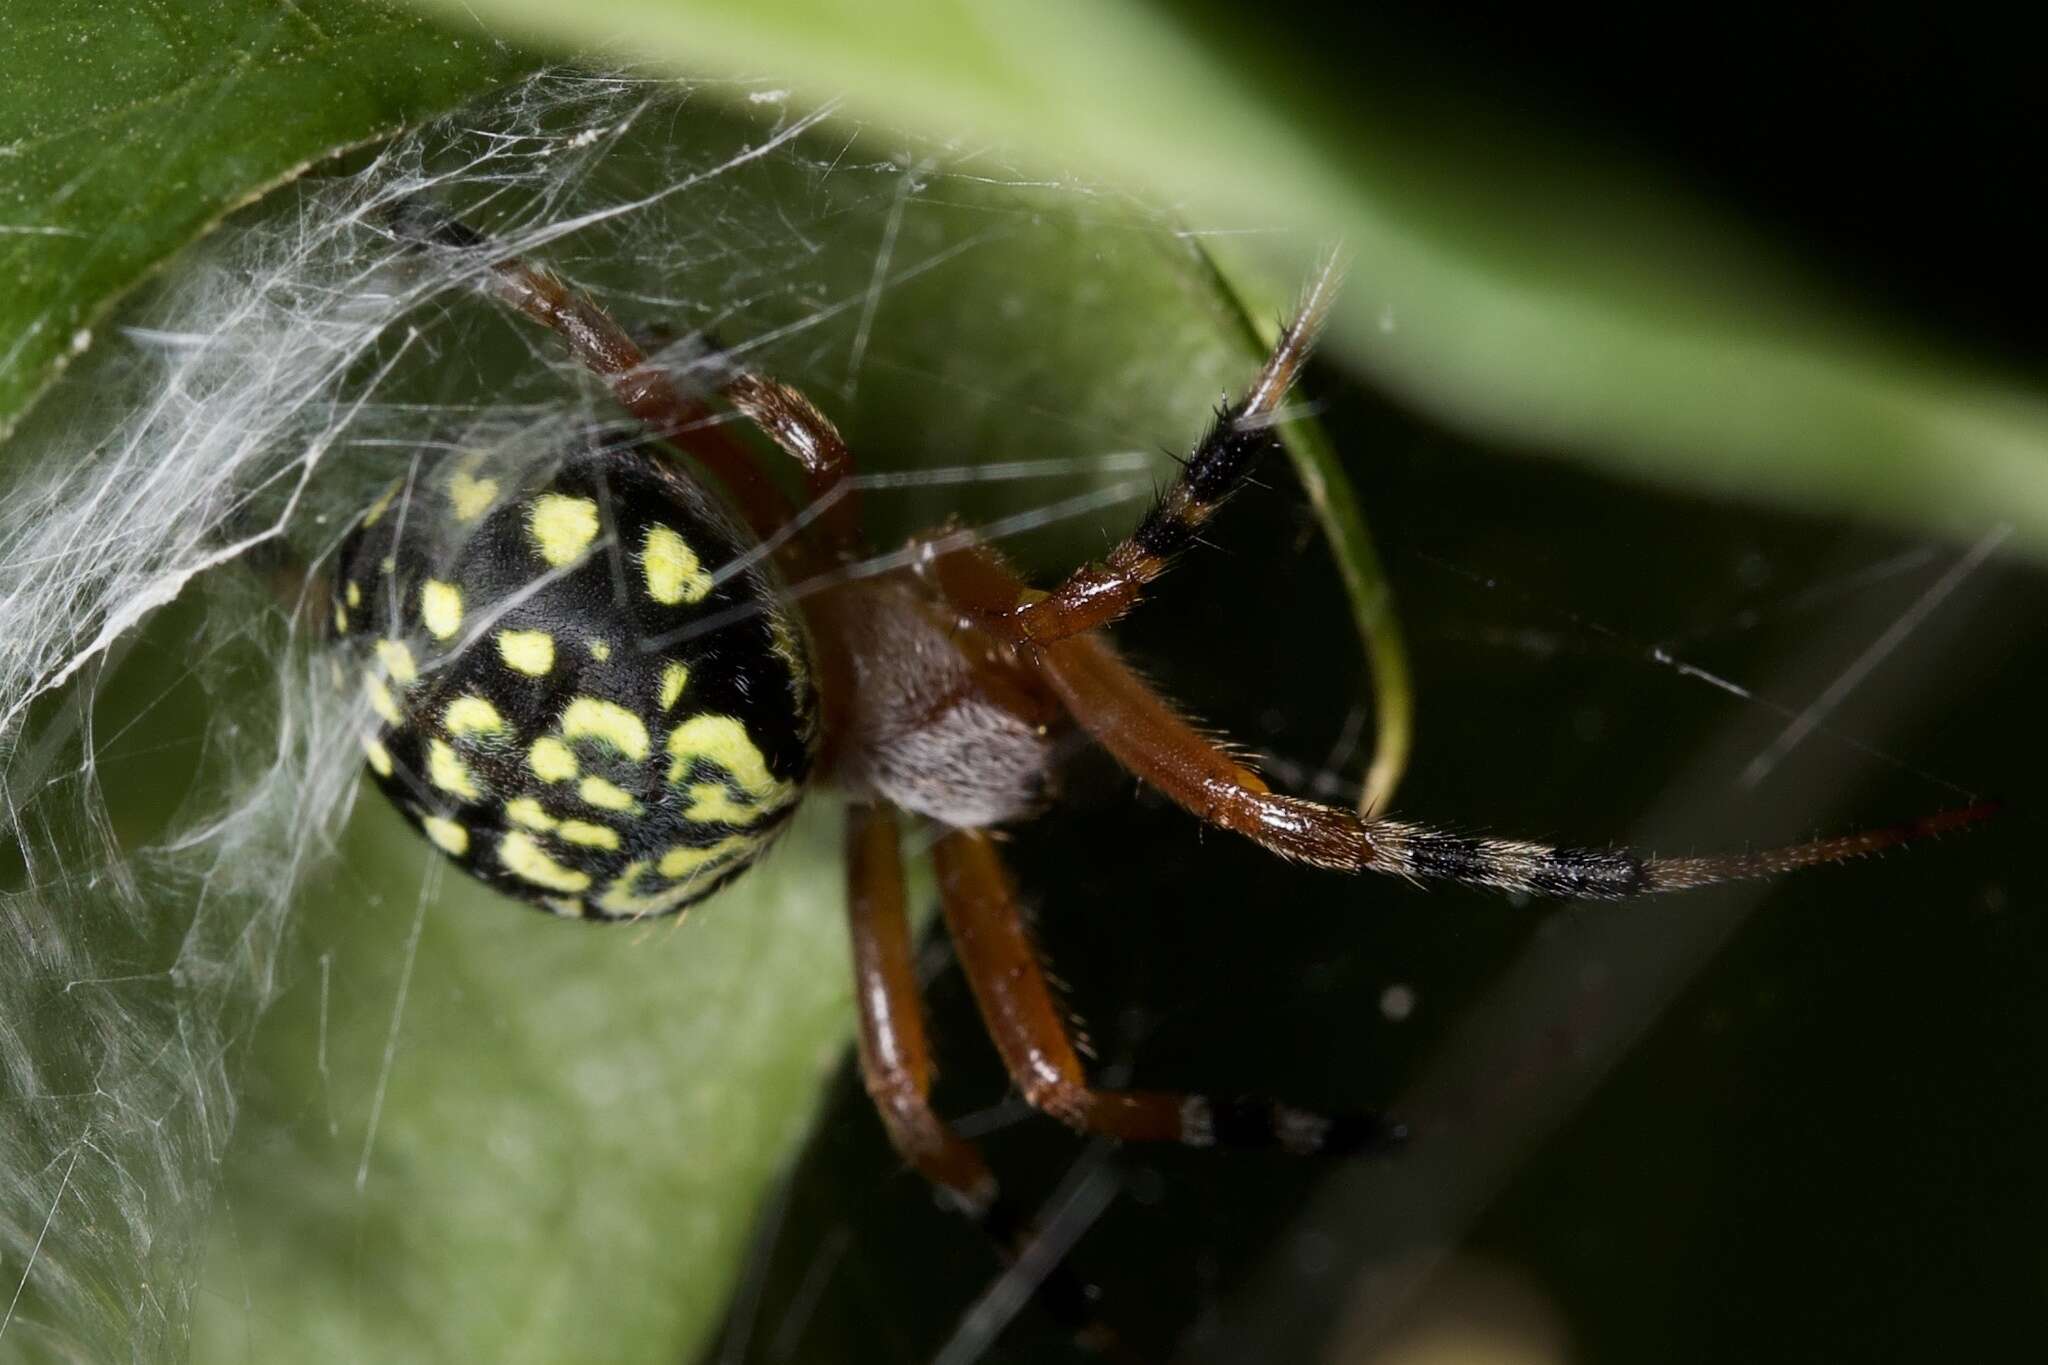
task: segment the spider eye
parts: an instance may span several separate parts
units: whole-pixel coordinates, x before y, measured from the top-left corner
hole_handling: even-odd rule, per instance
[[[343,676],[368,702],[361,745],[373,779],[428,840],[474,876],[516,898],[570,917],[611,919],[673,913],[705,898],[753,863],[786,825],[813,766],[819,725],[815,690],[800,624],[779,604],[776,583],[745,554],[749,541],[708,497],[647,451],[609,439],[560,463],[540,485],[523,485],[472,458],[430,478],[394,485],[372,504],[340,550],[331,610],[336,642],[355,659]]]

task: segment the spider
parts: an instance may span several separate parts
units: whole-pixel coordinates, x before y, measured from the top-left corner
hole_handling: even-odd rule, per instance
[[[776,839],[811,783],[830,779],[848,798],[845,847],[860,1073],[895,1150],[955,1207],[986,1222],[1001,1218],[990,1167],[931,1107],[932,1057],[917,992],[899,841],[900,813],[930,820],[942,918],[987,1030],[1022,1097],[1078,1130],[1123,1139],[1332,1152],[1386,1145],[1400,1126],[1375,1114],[1323,1115],[1274,1101],[1101,1088],[1091,1083],[1023,919],[993,833],[1038,811],[1060,731],[1075,725],[1130,772],[1202,821],[1319,868],[1461,882],[1551,898],[1623,898],[1829,863],[1967,824],[1990,813],[1988,804],[1761,853],[1669,858],[1454,834],[1280,794],[1137,677],[1105,638],[1275,445],[1274,416],[1307,360],[1338,285],[1335,268],[1323,270],[1240,399],[1222,408],[1171,484],[1124,541],[1047,592],[1028,588],[991,548],[956,530],[919,537],[888,572],[856,571],[871,559],[850,477],[855,460],[833,424],[795,388],[759,373],[731,372],[716,394],[801,469],[809,500],[797,508],[705,400],[684,394],[611,317],[544,267],[503,253],[462,223],[413,201],[393,212],[393,233],[414,250],[449,252],[476,268],[488,293],[556,334],[639,425],[590,438],[525,486],[463,461],[386,491],[347,535],[332,579],[332,632],[355,656],[376,724],[361,740],[374,780],[423,835],[467,872],[510,896],[571,919],[628,921],[684,911],[744,873]],[[785,580],[817,585],[790,609]]]

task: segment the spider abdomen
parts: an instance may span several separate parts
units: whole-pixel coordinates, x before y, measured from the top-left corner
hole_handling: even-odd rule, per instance
[[[816,699],[801,635],[744,537],[701,490],[658,456],[621,441],[604,441],[559,463],[542,482],[515,486],[474,458],[397,486],[369,511],[341,549],[333,602],[335,633],[351,651],[373,716],[362,743],[376,782],[425,836],[467,871],[513,897],[574,917],[616,919],[674,912],[706,897],[754,862],[791,815],[811,770],[818,726]]]

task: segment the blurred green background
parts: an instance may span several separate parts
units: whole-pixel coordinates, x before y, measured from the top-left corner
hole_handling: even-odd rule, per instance
[[[1062,805],[1013,840],[1015,871],[1105,1072],[1141,1083],[1401,1108],[1419,1135],[1396,1161],[1347,1167],[1187,1152],[1100,1152],[1009,1103],[956,971],[932,956],[942,1092],[1027,1202],[1051,1201],[1069,1176],[1094,1200],[1068,1261],[1134,1344],[1185,1360],[1402,1360],[1449,1339],[1476,1360],[1965,1359],[2028,1346],[2048,1287],[2039,1150],[2048,940],[2030,779],[2040,763],[2041,574],[2015,550],[2043,543],[2042,278],[2029,200],[2043,111],[2032,38],[1993,12],[1716,10],[1689,23],[1423,8],[1101,6],[1098,21],[952,6],[842,32],[821,6],[648,6],[683,69],[777,81],[939,137],[999,137],[1054,178],[1076,168],[1207,223],[1280,230],[1218,241],[1272,310],[1319,239],[1344,230],[1357,252],[1345,328],[1305,387],[1363,499],[1411,647],[1420,729],[1401,812],[1459,827],[1684,849],[1766,844],[2003,793],[2015,809],[1989,830],[1877,862],[1636,907],[1565,909],[1290,870],[1135,793],[1096,756],[1076,756]],[[671,935],[577,941],[442,878],[367,801],[320,893],[302,897],[277,1008],[227,1056],[246,1105],[212,1216],[192,1357],[694,1359],[753,1360],[1067,1359],[1065,1333],[1029,1309],[991,1342],[972,1319],[999,1267],[894,1161],[841,1058],[845,1008],[827,808],[747,893]],[[829,404],[885,468],[1036,450],[1181,444],[1243,361],[1228,313],[1158,241],[1086,201],[1016,253],[892,296],[875,318],[873,375]],[[1276,467],[1118,636],[1163,687],[1299,781],[1356,773],[1368,683],[1338,577],[1293,479]],[[124,737],[134,780],[109,782],[116,828],[136,844],[171,826],[198,741],[236,684],[163,697],[196,617],[166,613],[96,699],[103,733]],[[1826,721],[1752,784],[1744,773],[1887,632],[1919,622]],[[398,122],[523,66],[524,53],[450,46],[468,66],[391,102]],[[20,1261],[26,1308],[0,1358],[60,1350]],[[1043,570],[1099,545],[1124,519],[1110,514],[1028,551]],[[948,505],[930,495],[880,510],[894,536]],[[2004,553],[1948,581],[2005,516],[2018,528]],[[806,381],[844,390],[844,352],[821,347]],[[373,1111],[382,1127],[365,1195],[353,1181]],[[136,1332],[137,1354],[175,1359],[183,1335]],[[46,1029],[66,1019],[55,988],[30,1007]],[[982,515],[1033,505],[1036,490],[975,503]],[[250,169],[219,207],[285,168]]]

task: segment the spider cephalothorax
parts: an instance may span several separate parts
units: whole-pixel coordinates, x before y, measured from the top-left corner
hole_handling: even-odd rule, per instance
[[[802,470],[811,502],[800,514],[706,403],[684,397],[604,312],[540,268],[494,255],[485,239],[414,204],[394,216],[401,240],[450,255],[505,303],[557,332],[643,426],[633,439],[603,439],[536,481],[511,482],[472,462],[430,468],[368,511],[339,556],[334,629],[354,647],[375,719],[364,746],[380,785],[436,844],[476,875],[518,897],[582,918],[632,918],[693,904],[750,865],[793,809],[814,769],[848,797],[848,896],[863,1077],[899,1153],[960,1206],[1014,1232],[980,1152],[937,1117],[906,914],[896,811],[930,819],[943,920],[993,1041],[1026,1099],[1078,1128],[1115,1137],[1327,1151],[1369,1145],[1398,1131],[1369,1114],[1325,1118],[1280,1104],[1092,1086],[1037,956],[989,831],[1036,809],[1055,727],[1072,721],[1132,773],[1208,823],[1242,834],[1278,855],[1336,870],[1448,879],[1536,895],[1614,898],[1837,861],[1981,818],[1983,805],[1884,829],[1749,855],[1673,859],[1456,835],[1280,794],[1133,674],[1102,637],[1277,442],[1273,417],[1305,359],[1336,282],[1327,269],[1241,400],[1223,410],[1176,480],[1127,540],[1047,593],[1030,590],[988,549],[958,531],[917,542],[892,571],[869,573],[848,450],[831,423],[794,389],[755,374],[729,375],[718,394]],[[771,563],[798,583],[805,630],[787,615]],[[716,478],[736,516],[692,480],[678,454]]]

